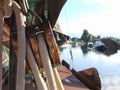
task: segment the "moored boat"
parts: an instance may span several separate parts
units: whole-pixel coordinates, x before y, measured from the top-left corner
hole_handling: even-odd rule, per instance
[[[87,87],[92,90],[101,90],[101,81],[99,75],[99,74],[96,68],[89,68],[78,72],[74,69],[71,70],[71,71],[73,74],[74,75]],[[62,65],[64,65],[69,69],[70,66],[69,65],[66,61],[61,62],[64,64]]]

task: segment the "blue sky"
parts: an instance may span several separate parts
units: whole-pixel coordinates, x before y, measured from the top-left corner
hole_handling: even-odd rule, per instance
[[[72,33],[79,33],[81,35],[84,29],[86,29],[91,33],[95,35],[107,36],[111,36],[120,37],[120,5],[120,0],[67,0],[67,1],[62,10],[59,17],[59,20],[62,31],[67,34]]]

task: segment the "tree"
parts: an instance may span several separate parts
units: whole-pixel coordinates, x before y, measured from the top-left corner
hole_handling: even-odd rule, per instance
[[[84,29],[83,33],[81,37],[81,41],[82,40],[86,42],[88,41],[89,33],[87,29]]]

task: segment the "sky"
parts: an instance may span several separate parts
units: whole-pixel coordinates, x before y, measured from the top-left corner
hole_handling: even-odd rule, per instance
[[[120,39],[120,0],[67,0],[67,1],[61,11],[59,18],[60,25],[63,32],[64,33],[69,35],[69,33],[76,33],[81,35],[82,34],[84,29],[87,29],[89,33],[93,34],[93,35],[110,36],[119,37]]]

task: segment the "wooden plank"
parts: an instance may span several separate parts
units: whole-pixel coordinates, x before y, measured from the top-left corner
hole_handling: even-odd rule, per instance
[[[22,14],[20,6],[14,1],[13,2],[13,7],[15,14],[16,18],[17,32],[18,37],[17,35],[18,39],[18,51],[17,64],[17,68],[16,83],[16,90],[24,90],[25,88],[25,62],[26,48],[26,44],[25,31],[25,27],[23,14]]]
[[[57,90],[57,88],[54,76],[51,63],[50,60],[50,59],[46,45],[45,40],[43,34],[38,34],[37,38],[38,40],[39,50],[41,57],[44,69],[45,70],[48,82],[48,86],[50,90]]]
[[[53,65],[55,66],[60,64],[61,63],[59,49],[58,51],[58,46],[57,46],[53,32],[49,21],[46,21],[43,26],[44,33],[45,39],[47,43],[49,49],[50,55],[52,60],[51,60]]]
[[[11,33],[12,35],[12,31],[11,29],[10,36],[10,44],[9,51],[10,49],[9,58],[9,81],[8,79],[9,85],[8,84],[9,90],[16,90],[16,75],[17,61],[17,55],[16,57],[17,53],[16,55],[14,47],[12,43],[12,37]]]
[[[1,6],[0,8],[0,90],[2,90],[2,40],[3,28],[3,20],[4,22],[3,15],[3,10]]]
[[[79,82],[81,81],[77,79],[68,68],[67,70],[67,67],[63,66],[59,66],[57,69],[61,79],[64,86],[65,90],[91,90],[89,89],[81,82]]]
[[[54,75],[57,87],[57,90],[65,90],[60,78],[60,77],[58,73],[57,68],[58,67],[53,68]]]
[[[77,72],[82,75],[94,84],[98,87],[101,88],[101,81],[99,75],[99,74],[96,68],[90,68]],[[89,84],[89,83],[88,82],[88,84]]]
[[[12,12],[12,0],[3,0],[4,10],[4,17],[7,18],[11,16]]]
[[[71,70],[74,75],[82,82],[89,88],[92,90],[102,90],[98,87],[84,76],[81,74],[77,72],[73,69]]]
[[[43,67],[42,62],[38,48],[38,46],[37,39],[35,35],[37,35],[33,32],[26,33],[29,35],[27,35],[29,38],[30,43],[31,47],[32,50],[37,64],[40,71],[43,71]]]
[[[26,15],[28,14],[28,10],[29,8],[28,4],[28,0],[19,0],[19,3],[21,7],[23,13]]]
[[[36,62],[32,51],[30,47],[30,44],[27,39],[27,59],[33,74],[38,88],[38,90],[48,90],[45,82],[42,77]]]

